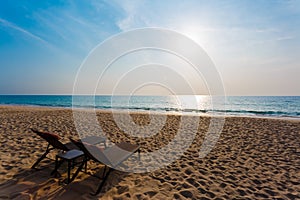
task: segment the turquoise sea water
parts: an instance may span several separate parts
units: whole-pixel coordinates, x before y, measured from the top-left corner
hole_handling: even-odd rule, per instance
[[[11,105],[24,105],[37,106],[60,107],[65,107],[69,108],[73,106],[81,108],[112,109],[139,111],[177,112],[191,114],[208,114],[260,116],[287,117],[291,117],[300,118],[300,96],[227,96],[226,98],[222,97],[198,96],[134,96],[130,97],[126,96],[75,96],[72,103],[72,95],[0,95],[0,104]]]

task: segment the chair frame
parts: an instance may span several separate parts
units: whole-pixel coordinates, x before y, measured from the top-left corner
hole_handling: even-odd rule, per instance
[[[77,141],[71,138],[69,138],[80,150],[84,152],[85,158],[84,160],[85,164],[85,170],[86,172],[87,165],[87,161],[92,160],[98,163],[100,163],[104,165],[104,168],[102,176],[102,181],[98,187],[95,193],[91,194],[94,195],[96,195],[100,193],[107,179],[110,174],[114,169],[114,167],[117,167],[135,153],[138,152],[138,158],[140,161],[140,146],[138,145],[134,145],[136,146],[132,151],[128,151],[128,154],[122,159],[114,165],[114,164],[109,165],[103,162],[98,159],[86,148],[85,144],[80,141]],[[135,146],[129,143],[121,142],[123,143],[118,143],[111,147],[107,147],[104,151],[109,152],[110,150],[114,150],[112,148],[116,146],[120,146],[123,144],[128,145],[132,145],[133,147]],[[104,159],[109,159],[104,155],[106,154],[101,153]],[[100,148],[99,150],[99,154],[101,152]],[[90,145],[92,146],[96,148],[94,145]],[[106,173],[106,171],[108,167],[108,171]]]
[[[47,147],[45,151],[37,161],[33,164],[31,168],[34,169],[36,169],[36,167],[43,159],[47,158],[53,160],[50,158],[46,156],[53,150],[56,149],[63,151],[63,152],[71,150],[71,149],[66,146],[67,144],[64,144],[59,141],[59,136],[57,135],[56,134],[43,132],[36,129],[31,129],[33,128],[29,129],[41,137],[48,142],[48,143]],[[69,144],[71,143],[67,143]]]

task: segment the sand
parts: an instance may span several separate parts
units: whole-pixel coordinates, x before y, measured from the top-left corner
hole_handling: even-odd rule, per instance
[[[93,197],[90,192],[94,192],[101,181],[97,178],[81,172],[75,180],[69,184],[62,182],[66,177],[66,171],[63,165],[60,170],[62,176],[56,177],[49,175],[54,167],[54,161],[44,160],[39,166],[39,171],[30,168],[36,159],[42,154],[46,144],[43,140],[30,131],[30,127],[59,134],[64,142],[68,142],[68,136],[78,137],[72,116],[72,111],[68,109],[56,108],[23,107],[11,106],[0,106],[0,199],[216,199],[300,199],[300,120],[239,117],[226,117],[225,124],[219,139],[212,151],[205,158],[199,158],[199,151],[210,122],[210,117],[201,116],[196,136],[191,145],[180,158],[163,168],[152,172],[142,173],[130,173],[119,171],[113,171],[109,177],[100,194]],[[158,134],[144,138],[140,138],[129,136],[117,126],[111,113],[107,111],[102,111],[97,114],[100,125],[110,141],[115,142],[126,141],[140,144],[142,153],[152,152],[168,144],[176,135],[181,119],[179,115],[168,115],[166,122]],[[132,114],[133,121],[141,126],[149,124],[149,114]],[[89,173],[100,173],[104,166],[89,162]],[[200,116],[195,116],[188,119],[192,121]],[[50,154],[53,158],[56,152]],[[148,159],[146,155],[142,160]],[[138,169],[138,165],[132,167]]]

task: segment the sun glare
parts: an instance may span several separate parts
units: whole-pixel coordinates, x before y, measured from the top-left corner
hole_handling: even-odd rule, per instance
[[[194,26],[187,26],[183,28],[181,32],[183,34],[197,43],[200,44],[204,42],[204,33],[198,28]]]

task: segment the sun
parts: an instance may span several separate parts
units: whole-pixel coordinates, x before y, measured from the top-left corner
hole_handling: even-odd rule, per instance
[[[183,26],[180,30],[181,33],[198,44],[200,45],[204,45],[208,43],[209,41],[209,36],[206,30],[198,26],[192,25],[185,25],[187,26]]]

